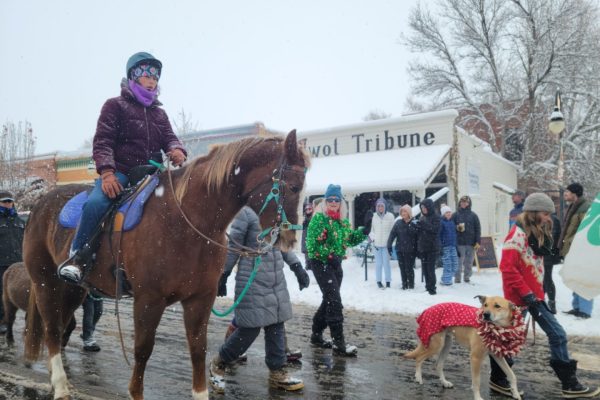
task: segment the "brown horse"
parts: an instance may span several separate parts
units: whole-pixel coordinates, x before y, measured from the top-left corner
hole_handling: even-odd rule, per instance
[[[31,282],[28,271],[25,267],[23,262],[19,262],[11,265],[5,272],[3,278],[3,290],[4,322],[7,327],[6,338],[7,344],[12,345],[14,341],[13,327],[16,316],[17,310],[27,311],[30,296]],[[69,340],[70,336],[76,325],[75,316],[67,326],[63,335],[62,343],[62,347],[65,347]]]
[[[22,261],[11,265],[6,271],[3,276],[3,292],[4,322],[7,326],[6,339],[8,344],[14,344],[13,326],[18,309],[27,311],[30,288],[30,279]]]
[[[285,230],[285,215],[293,225],[297,223],[299,202],[309,161],[307,153],[298,146],[294,130],[284,138],[251,138],[213,148],[207,156],[199,158],[171,174],[175,192],[171,188],[169,173],[162,174],[154,196],[147,201],[143,219],[135,229],[123,233],[119,258],[134,295],[135,363],[129,385],[130,396],[135,400],[143,399],[144,372],[155,342],[155,332],[165,308],[176,302],[182,303],[184,322],[192,364],[192,396],[195,400],[208,399],[205,371],[207,325],[226,255],[226,228],[238,211],[246,204],[259,213],[275,182],[280,182],[278,201],[269,202],[260,216],[261,226],[280,229],[279,244],[283,249],[291,247],[296,240],[294,231]],[[57,277],[57,265],[66,259],[74,231],[62,228],[57,221],[57,215],[65,202],[82,187],[61,187],[42,198],[32,212],[25,233],[24,256],[33,284],[28,311],[26,343],[26,359],[37,359],[41,346],[40,331],[45,330],[54,399],[69,399],[71,394],[60,355],[60,338],[65,324],[82,301],[86,290],[65,283]],[[111,248],[106,233],[102,238],[94,269],[86,278],[86,283],[106,295],[115,296],[115,283],[112,270],[117,249]],[[198,232],[208,236],[211,240],[203,239]]]

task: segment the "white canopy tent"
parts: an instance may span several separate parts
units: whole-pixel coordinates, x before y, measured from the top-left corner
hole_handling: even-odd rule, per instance
[[[433,146],[342,155],[329,157],[313,158],[306,179],[305,194],[309,196],[323,194],[330,183],[341,185],[343,194],[357,194],[368,192],[403,190],[423,190],[439,169],[450,149],[450,145],[431,145]]]

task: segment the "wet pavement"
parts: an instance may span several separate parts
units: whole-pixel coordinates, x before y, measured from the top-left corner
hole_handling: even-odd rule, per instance
[[[211,394],[211,399],[431,399],[461,400],[471,398],[468,353],[457,345],[453,346],[445,368],[447,379],[454,383],[454,389],[443,389],[436,378],[432,359],[425,363],[423,371],[425,383],[422,387],[414,382],[414,361],[402,359],[401,355],[416,346],[415,317],[395,314],[373,314],[345,309],[347,341],[359,347],[358,358],[332,357],[330,350],[312,348],[309,344],[311,319],[314,308],[301,305],[294,305],[295,318],[286,324],[290,348],[301,349],[303,353],[302,362],[289,367],[291,374],[304,380],[306,388],[297,394],[268,389],[268,372],[264,362],[264,343],[262,334],[248,352],[248,362],[233,365],[227,378],[226,395]],[[113,301],[105,301],[105,313],[97,327],[97,340],[102,349],[99,353],[87,353],[82,350],[79,324],[66,348],[63,358],[68,377],[76,390],[75,399],[127,399],[127,388],[131,370],[124,358],[121,350]],[[191,368],[183,326],[181,308],[174,305],[165,312],[157,333],[156,344],[146,372],[145,395],[146,400],[165,399],[191,399]],[[22,345],[23,313],[19,313],[15,329],[16,348],[7,348],[3,337],[0,337],[0,400],[33,399],[52,399],[45,360],[27,366],[22,359]],[[539,331],[534,345],[531,333],[526,347],[517,359],[515,367],[520,389],[525,391],[525,399],[549,399],[560,398],[560,384],[548,365],[549,355],[545,336]],[[600,383],[600,338],[570,337],[571,356],[580,360],[579,376],[582,381],[596,384]],[[120,303],[121,320],[128,357],[132,360],[133,333],[131,323],[131,301],[125,300]],[[212,316],[209,325],[209,352],[214,354],[222,340],[229,320]],[[482,375],[482,396],[487,399],[502,399],[490,393],[487,384],[489,365],[485,363]],[[226,299],[218,299],[217,307],[222,310],[231,303]],[[76,315],[79,323],[82,315],[80,309]]]

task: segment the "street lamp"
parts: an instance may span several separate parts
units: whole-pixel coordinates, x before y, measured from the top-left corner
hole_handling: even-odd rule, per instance
[[[564,164],[563,141],[563,133],[566,125],[564,117],[561,111],[561,99],[560,90],[557,89],[555,97],[555,103],[553,111],[550,116],[549,121],[549,130],[553,135],[558,136],[559,144],[559,153],[557,169],[557,177],[559,189],[560,203],[559,217],[562,222],[563,216],[564,202],[563,195],[564,191],[563,187],[564,173]]]

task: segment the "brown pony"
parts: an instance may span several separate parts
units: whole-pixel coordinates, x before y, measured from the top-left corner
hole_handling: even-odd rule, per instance
[[[199,158],[171,174],[177,200],[174,195],[168,173],[163,173],[154,195],[147,201],[143,218],[138,226],[122,235],[119,260],[131,286],[134,299],[135,363],[129,385],[130,397],[135,400],[143,399],[144,375],[146,364],[153,350],[156,330],[165,308],[176,302],[182,303],[184,322],[192,364],[192,396],[194,400],[208,399],[205,371],[208,320],[217,291],[217,285],[226,256],[226,228],[238,211],[246,204],[259,213],[276,179],[280,181],[279,208],[275,202],[269,202],[260,217],[262,227],[282,228],[278,244],[286,250],[296,241],[294,231],[283,230],[282,217],[284,211],[292,224],[297,224],[299,202],[309,161],[307,153],[298,146],[294,130],[285,137],[245,139],[213,148],[207,156]],[[58,225],[57,216],[64,203],[82,188],[75,185],[58,188],[41,199],[32,212],[25,231],[24,256],[33,284],[29,303],[25,346],[27,359],[33,360],[38,357],[41,345],[40,331],[45,330],[54,399],[70,399],[71,393],[60,355],[60,340],[63,328],[83,299],[86,290],[63,282],[57,276],[57,265],[66,259],[74,232]],[[86,279],[87,284],[108,296],[116,295],[112,268],[118,249],[112,248],[105,233],[102,239],[95,266]],[[211,241],[201,237],[198,231],[209,237]],[[177,206],[176,201],[181,203],[181,211]]]
[[[3,290],[4,322],[7,327],[6,338],[7,344],[12,345],[14,341],[13,327],[17,311],[20,310],[27,311],[30,296],[31,280],[23,262],[19,262],[11,265],[5,272],[3,276]],[[70,336],[76,325],[74,316],[67,326],[63,335],[62,343],[62,347],[66,346],[69,340]]]

